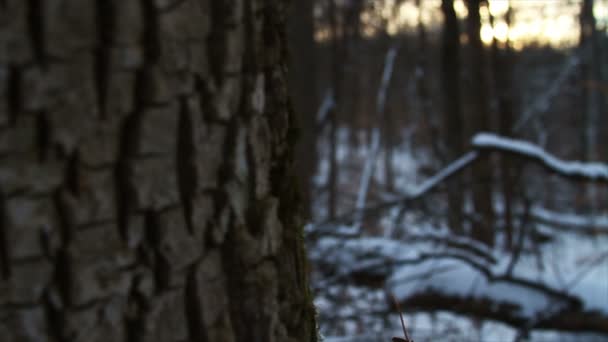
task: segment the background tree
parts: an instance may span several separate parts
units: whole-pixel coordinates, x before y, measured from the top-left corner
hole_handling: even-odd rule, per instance
[[[469,113],[466,121],[469,125],[468,130],[468,136],[472,137],[476,132],[490,131],[490,122],[488,88],[485,53],[482,41],[480,36],[481,26],[480,9],[482,0],[466,0],[468,15],[466,21],[466,30],[468,41],[467,50],[467,59],[469,71],[469,77],[466,81],[465,85]],[[472,184],[472,194],[473,206],[478,215],[473,219],[471,232],[473,237],[489,245],[494,245],[494,211],[492,199],[492,171],[490,161],[480,161],[473,167],[472,174],[474,180]]]
[[[513,136],[513,128],[515,123],[516,101],[516,92],[513,81],[514,73],[515,55],[510,41],[507,36],[506,42],[501,42],[493,36],[491,48],[491,67],[493,78],[493,84],[494,96],[496,99],[496,105],[498,133],[502,136],[509,137]],[[513,216],[513,209],[515,205],[516,196],[519,191],[516,179],[517,175],[516,170],[520,169],[521,165],[517,165],[511,156],[500,156],[499,170],[500,174],[500,191],[502,194],[504,210],[502,214],[505,232],[505,248],[511,248],[513,244],[514,231]],[[507,26],[511,24],[512,11],[509,3],[504,19]],[[497,20],[490,14],[490,23],[493,28],[497,28]]]
[[[579,42],[579,16],[584,1],[558,0],[528,1],[484,0],[423,1],[419,0],[319,0],[293,2],[292,32],[311,31],[309,15],[314,6],[314,32],[292,37],[293,77],[297,113],[316,101],[317,123],[306,125],[298,170],[301,177],[316,168],[311,184],[311,219],[306,225],[306,243],[314,266],[311,274],[321,330],[328,340],[389,341],[395,328],[400,330],[390,295],[402,305],[413,339],[433,341],[444,339],[514,341],[530,335],[530,340],[561,340],[604,341],[608,325],[604,266],[608,256],[602,247],[608,239],[608,229],[603,202],[595,201],[596,213],[591,215],[580,199],[587,200],[585,186],[590,185],[598,192],[606,190],[606,164],[582,154],[582,136],[587,125],[582,104],[581,87],[602,91],[603,81],[596,75],[587,75],[592,82],[581,82],[581,63],[585,61]],[[594,15],[598,41],[606,41],[607,0],[594,0],[586,15]],[[305,141],[315,134],[318,165],[304,165],[313,146]],[[600,153],[602,132],[608,125],[596,124],[596,153]],[[605,68],[607,64],[600,45],[599,54],[592,57]],[[323,94],[322,101],[305,100]],[[313,91],[312,77],[319,88]]]
[[[293,114],[288,105],[286,84],[285,1],[99,1],[8,1],[0,2],[0,244],[0,341],[316,341],[315,314],[308,291],[306,259],[291,164],[293,152]]]
[[[312,179],[316,171],[317,157],[316,145],[317,139],[316,124],[316,114],[318,103],[316,68],[316,44],[314,40],[314,34],[313,1],[296,1],[292,3],[288,24],[289,26],[288,38],[290,42],[290,81],[291,97],[298,118],[300,137],[296,152],[296,161],[302,185],[303,205],[307,216],[311,215],[310,206],[313,186]]]
[[[581,4],[581,8],[579,16],[580,28],[580,36],[579,47],[581,51],[582,60],[580,70],[580,77],[581,81],[580,88],[581,103],[583,119],[581,120],[582,146],[584,160],[595,160],[599,158],[606,160],[606,156],[600,156],[600,134],[605,132],[601,125],[601,116],[604,112],[605,108],[601,95],[602,83],[602,70],[599,36],[595,18],[593,13],[594,5],[594,0],[584,0]],[[583,207],[592,210],[597,210],[597,206],[595,202],[599,200],[597,188],[588,185],[585,190]]]
[[[444,18],[444,23],[442,35],[441,60],[441,69],[443,100],[443,134],[445,138],[447,151],[447,159],[451,161],[459,157],[464,152],[463,123],[464,119],[462,113],[460,83],[461,66],[460,35],[459,23],[454,8],[453,0],[442,0],[441,8]],[[454,232],[463,233],[463,190],[460,179],[456,178],[448,183],[449,226]]]

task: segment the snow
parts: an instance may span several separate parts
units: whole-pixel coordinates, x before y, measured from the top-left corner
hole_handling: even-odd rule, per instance
[[[571,213],[561,213],[553,211],[538,206],[533,208],[532,208],[530,213],[532,217],[540,221],[550,224],[581,229],[586,228],[591,228],[595,230],[602,229],[608,229],[608,215],[590,216],[584,216]]]
[[[328,89],[321,104],[317,113],[317,123],[321,123],[325,121],[331,109],[333,109],[335,105],[335,100],[333,95],[333,91],[332,89]]]
[[[454,161],[430,178],[421,178],[418,172],[420,159],[404,141],[395,151],[394,163],[401,171],[395,172],[395,186],[400,192],[388,193],[368,188],[365,193],[373,191],[376,197],[393,203],[375,223],[374,231],[354,224],[334,223],[308,224],[305,231],[312,236],[308,249],[315,268],[323,269],[323,272],[313,271],[313,280],[322,331],[328,336],[324,341],[390,341],[391,336],[401,336],[398,316],[387,304],[385,293],[390,290],[403,299],[431,288],[444,294],[516,304],[518,315],[534,320],[539,314],[556,311],[567,303],[551,293],[562,293],[564,298],[579,298],[583,309],[608,314],[608,236],[584,234],[608,228],[608,213],[599,211],[593,216],[544,208],[539,203],[532,206],[529,213],[535,229],[548,232],[552,238],[551,242],[537,246],[528,240],[509,277],[505,276],[512,258],[511,253],[498,248],[490,248],[468,237],[453,235],[441,219],[433,220],[410,207],[400,216],[405,199],[437,195],[430,192],[447,179],[472,163],[481,153],[475,150]],[[444,311],[435,312],[432,316],[423,312],[410,312],[404,307],[414,340],[459,340],[512,341],[517,331],[503,323],[484,320],[480,326],[464,316]],[[599,163],[585,163],[562,160],[531,143],[484,133],[474,137],[473,146],[477,148],[494,148],[535,159],[557,172],[570,176],[604,180],[608,174],[607,165]],[[351,147],[349,135],[355,134],[359,141],[366,140],[361,132],[353,133],[339,127],[338,132],[338,158],[341,165],[339,180],[342,188],[351,192],[343,195],[341,212],[356,213],[357,201],[365,162],[373,150],[366,142]],[[374,289],[353,284],[353,276],[361,273],[387,278],[385,288]],[[557,336],[570,336],[573,340],[578,334],[532,330],[534,341],[555,340]],[[321,166],[315,182],[322,185],[327,173],[326,152],[321,148]],[[377,160],[383,152],[379,152],[372,178],[378,184],[383,184],[383,163]],[[323,220],[323,200],[315,202],[317,219]],[[526,281],[551,290],[547,292],[527,285]],[[344,330],[326,330],[336,324]],[[500,213],[499,199],[495,205]],[[390,320],[388,329],[384,317]],[[590,337],[601,341],[595,334]],[[557,231],[556,227],[568,228]]]
[[[608,181],[608,165],[603,163],[595,162],[584,163],[579,161],[566,161],[553,156],[536,145],[522,140],[518,140],[499,136],[489,133],[478,133],[473,137],[472,142],[473,146],[479,148],[492,148],[514,153],[538,160],[546,166],[556,172],[568,176],[576,176],[596,180]]]
[[[392,292],[399,298],[403,299],[414,293],[416,289],[432,289],[445,294],[481,298],[485,297],[508,301],[520,305],[525,316],[530,318],[545,310],[552,300],[546,293],[510,280],[501,280],[505,273],[511,258],[510,254],[500,254],[469,238],[434,232],[407,235],[402,242],[386,238],[368,237],[346,240],[330,237],[321,239],[311,253],[312,260],[320,258],[338,266],[338,277],[344,276],[356,270],[373,269],[386,274],[391,274],[388,282]],[[597,310],[608,314],[608,268],[601,267],[608,259],[608,255],[597,242],[591,242],[572,234],[565,234],[564,238],[552,246],[546,246],[542,252],[546,257],[548,263],[560,256],[559,270],[549,267],[540,270],[533,257],[524,255],[514,269],[513,278],[536,283],[559,292],[581,298],[587,310]],[[491,256],[492,262],[471,252],[470,248],[477,249]],[[592,255],[586,263],[580,260],[582,248]],[[443,243],[447,241],[451,243],[457,242],[469,248],[460,250],[454,246]],[[499,279],[494,281],[474,265],[487,268],[491,278]],[[608,243],[608,237],[602,240]]]
[[[446,295],[479,300],[488,299],[495,303],[504,303],[514,305],[518,316],[533,321],[540,315],[557,312],[568,305],[567,298],[578,298],[583,302],[582,310],[608,313],[608,251],[604,248],[608,243],[608,237],[599,237],[594,241],[573,231],[560,233],[554,242],[540,247],[540,261],[535,254],[523,254],[515,266],[511,277],[504,277],[511,258],[510,253],[496,249],[492,249],[468,237],[452,235],[447,228],[435,228],[409,220],[410,227],[400,240],[382,237],[360,236],[347,239],[323,236],[310,250],[314,264],[329,264],[335,267],[331,277],[316,281],[317,289],[330,288],[343,282],[349,283],[348,276],[359,271],[388,277],[383,291],[392,293],[401,300],[430,290]],[[337,317],[359,317],[378,310],[378,304],[368,304],[369,299],[361,293],[355,292],[351,298],[360,302],[347,311],[338,311],[328,302],[322,305],[322,311],[336,312]],[[357,327],[361,324],[370,327],[374,321],[369,318],[359,318],[365,322],[356,324],[348,318],[344,318],[351,326],[348,335],[358,336],[341,340],[352,341],[380,341],[391,334],[371,333],[361,334]],[[497,328],[480,330],[484,340],[502,340],[495,336],[514,336],[515,331],[504,324],[493,323]],[[437,332],[420,329],[419,325],[412,323],[419,333],[413,333],[414,340],[420,340],[421,336],[438,336]],[[450,324],[460,324],[461,338],[468,330],[464,328],[468,321],[460,316],[460,320],[453,318]],[[543,336],[556,336],[554,332],[539,333],[535,331],[535,340],[542,340]],[[336,288],[330,292],[335,296],[342,292]],[[422,313],[409,313],[407,317],[418,317]],[[327,339],[331,341],[341,341],[337,336]],[[551,293],[562,293],[564,297],[557,297]],[[401,336],[397,328],[392,336]],[[538,284],[541,289],[526,284]],[[542,287],[549,288],[550,292],[543,291]],[[479,256],[487,253],[491,258]],[[383,302],[384,311],[387,305]]]
[[[489,281],[483,273],[460,260],[429,260],[418,264],[404,266],[391,277],[388,282],[391,292],[398,298],[402,300],[423,292],[437,292],[444,295],[462,298],[489,299],[496,303],[517,304],[520,315],[526,319],[533,319],[547,310],[554,301],[542,292],[533,288],[505,281]]]
[[[460,236],[451,234],[447,228],[445,229],[435,229],[423,231],[419,233],[414,232],[406,235],[407,241],[427,241],[444,242],[453,245],[459,245],[469,250],[478,255],[484,255],[489,259],[498,260],[499,256],[495,254],[493,250],[486,245],[476,240],[466,236]]]
[[[446,246],[430,239],[416,241],[424,236],[431,237],[431,234],[409,236],[406,243],[390,239],[369,237],[357,239],[344,240],[336,238],[325,238],[320,240],[317,246],[311,253],[311,259],[322,259],[336,266],[335,277],[330,282],[359,270],[367,270],[371,273],[390,274],[387,284],[390,293],[394,293],[397,298],[404,299],[421,292],[431,290],[447,295],[480,299],[487,298],[519,305],[522,316],[531,319],[546,311],[557,300],[547,293],[521,282],[501,278],[505,271],[510,256],[495,256],[497,263],[484,262],[466,251],[461,251],[460,256],[476,261],[490,272],[490,277],[477,267],[464,260],[454,258],[458,253],[444,254],[444,252],[454,251],[454,247]],[[576,296],[584,300],[586,310],[599,310],[608,313],[608,290],[602,277],[608,276],[602,268],[594,268],[587,274],[582,276],[573,270],[577,265],[568,265],[562,260],[561,265],[563,273],[571,274],[565,283],[571,284],[578,279],[577,283],[564,293]],[[516,266],[513,278],[538,283],[559,292],[560,288],[557,284],[554,271],[548,270],[544,273],[535,268],[535,264],[525,260]],[[436,237],[442,237],[451,241],[458,240],[463,243],[476,244],[467,238],[437,234]],[[567,262],[579,264],[576,260],[568,258]],[[568,250],[573,243],[568,241],[569,245],[561,247]],[[582,241],[575,241],[577,246]],[[542,277],[537,279],[539,273]]]

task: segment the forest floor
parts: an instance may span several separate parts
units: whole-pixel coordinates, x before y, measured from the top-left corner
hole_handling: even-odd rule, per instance
[[[564,313],[577,312],[608,317],[608,213],[597,213],[593,216],[546,209],[539,198],[527,208],[518,208],[520,216],[513,221],[523,233],[514,251],[503,249],[504,232],[497,228],[496,247],[490,248],[465,236],[452,234],[446,223],[445,190],[439,185],[423,197],[406,205],[398,200],[421,191],[420,186],[435,174],[427,170],[440,170],[444,167],[432,159],[430,151],[412,147],[406,130],[402,143],[394,148],[391,162],[385,162],[385,150],[373,157],[363,133],[352,136],[348,128],[338,130],[339,199],[337,221],[327,221],[327,184],[329,169],[329,148],[322,138],[319,146],[320,162],[315,184],[314,218],[308,229],[309,252],[313,265],[313,281],[322,334],[326,336],[325,341],[389,341],[391,336],[403,336],[397,313],[387,295],[393,295],[402,303],[408,329],[414,341],[514,341],[524,337],[532,341],[606,341],[606,335],[582,332],[563,332],[544,322]],[[378,211],[367,212],[365,217],[354,209],[373,206],[379,203],[395,203]],[[392,168],[392,184],[387,186],[387,164]],[[497,196],[493,207],[500,213],[502,209],[501,198]],[[371,170],[364,165],[374,163]],[[428,299],[430,293],[436,300]]]

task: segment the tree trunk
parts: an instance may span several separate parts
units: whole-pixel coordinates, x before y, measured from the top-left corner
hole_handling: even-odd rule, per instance
[[[296,153],[297,157],[296,161],[302,185],[302,191],[304,209],[306,216],[311,217],[312,213],[311,208],[313,183],[312,181],[317,169],[318,160],[316,146],[317,136],[316,131],[316,112],[318,101],[316,75],[316,49],[314,37],[313,1],[294,1],[289,18],[289,41],[294,43],[290,46],[290,88],[293,101],[298,117],[301,131]]]
[[[494,91],[497,98],[498,130],[500,135],[504,137],[509,137],[513,136],[513,128],[515,121],[515,111],[516,93],[513,80],[514,68],[514,60],[515,56],[509,40],[505,41],[504,46],[499,46],[498,40],[494,37],[491,49],[492,71],[494,78]],[[510,250],[513,246],[514,231],[513,216],[513,208],[517,200],[516,196],[519,186],[516,181],[516,171],[520,166],[515,159],[507,155],[501,155],[499,160],[500,180],[500,185],[503,203],[503,217],[505,236],[504,247]],[[511,18],[512,10],[509,4],[505,18],[507,25],[511,26]],[[490,22],[494,28],[494,17],[490,14]]]
[[[425,10],[425,3],[420,0],[416,0],[415,4],[418,11],[417,19],[416,56],[415,68],[414,75],[416,83],[416,92],[418,103],[417,110],[418,116],[417,121],[421,123],[425,131],[418,133],[429,137],[431,147],[435,157],[444,162],[446,156],[442,154],[441,149],[442,142],[440,140],[441,135],[440,128],[441,117],[436,115],[436,111],[433,107],[432,98],[433,97],[431,84],[432,74],[430,66],[430,62],[431,56],[429,46],[427,29],[423,20],[423,14]],[[445,56],[441,56],[443,65]],[[458,32],[458,26],[454,29]],[[459,71],[455,70],[458,76]]]
[[[460,78],[461,69],[460,46],[460,33],[457,16],[453,6],[453,0],[442,0],[442,10],[444,18],[441,57],[441,83],[444,96],[443,105],[443,127],[447,150],[447,159],[452,161],[460,157],[464,151],[463,140],[463,117],[461,105]],[[463,225],[463,186],[460,178],[448,181],[448,195],[449,225],[451,230],[459,234],[464,232]]]
[[[593,11],[594,5],[594,0],[584,0],[581,5],[581,10],[579,18],[581,32],[580,37],[579,47],[582,51],[581,76],[582,81],[581,88],[582,112],[584,119],[580,121],[583,123],[581,128],[582,134],[582,141],[584,160],[587,161],[597,160],[600,158],[598,146],[598,137],[602,130],[600,123],[600,119],[602,111],[602,100],[600,91],[601,69],[601,65],[597,26]],[[584,188],[586,201],[585,201],[582,209],[597,211],[601,206],[596,205],[600,198],[598,189],[593,185],[588,185]]]
[[[333,219],[337,216],[339,196],[338,190],[339,182],[339,175],[337,149],[338,149],[338,135],[339,115],[342,104],[341,101],[343,70],[342,71],[343,53],[343,42],[342,35],[339,34],[338,10],[336,0],[329,0],[329,7],[328,12],[331,35],[331,82],[334,99],[334,105],[329,113],[329,123],[330,127],[329,140],[329,168],[328,185],[328,218]]]
[[[293,117],[286,98],[284,16],[286,10],[284,1],[233,1],[9,0],[0,2],[0,196],[0,341],[316,341],[315,320],[306,275],[306,261],[291,168]]]
[[[469,69],[471,73],[467,94],[471,108],[468,120],[470,124],[469,131],[471,136],[480,131],[489,131],[490,125],[486,64],[483,45],[480,37],[481,21],[479,10],[482,0],[467,0],[468,13],[467,20],[468,52]],[[473,207],[475,211],[475,219],[472,225],[472,234],[474,238],[491,246],[494,244],[494,219],[492,193],[492,176],[491,161],[487,159],[476,163],[473,167],[472,173]]]

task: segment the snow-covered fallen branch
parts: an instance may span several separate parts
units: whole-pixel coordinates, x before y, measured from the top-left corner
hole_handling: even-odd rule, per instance
[[[401,305],[421,311],[450,311],[458,314],[483,318],[505,323],[515,328],[526,327],[531,318],[520,313],[518,305],[525,303],[534,293],[520,292],[518,302],[510,302],[508,298],[502,299],[480,295],[476,296],[451,293],[446,293],[429,290],[416,292],[402,299]],[[545,315],[544,307],[538,306],[543,310],[534,313],[541,319],[531,319],[534,323],[533,329],[578,332],[592,332],[608,335],[608,316],[600,312],[587,310],[579,308],[559,305],[557,310]],[[500,284],[488,288],[489,294],[503,293],[508,294],[509,288]],[[551,298],[545,298],[540,304],[550,305],[546,300]]]
[[[491,319],[505,323],[517,328],[526,326],[527,322],[534,322],[534,329],[548,329],[566,331],[590,331],[608,334],[608,312],[598,308],[598,299],[589,288],[560,289],[542,279],[532,278],[516,274],[503,274],[504,262],[487,262],[470,252],[467,248],[460,251],[445,244],[440,248],[436,241],[413,241],[408,238],[403,242],[380,238],[366,238],[343,241],[332,238],[327,238],[320,241],[317,252],[325,251],[323,260],[317,260],[318,267],[333,275],[318,283],[317,289],[327,289],[339,283],[368,286],[383,286],[388,293],[393,293],[403,305],[414,310],[441,310]]]
[[[608,182],[608,165],[603,163],[595,162],[566,161],[558,158],[536,145],[526,141],[503,137],[488,133],[478,133],[473,137],[472,142],[473,147],[483,150],[494,150],[513,154],[536,161],[550,171],[566,177],[584,180],[603,182]]]
[[[608,234],[608,216],[604,215],[595,216],[579,215],[572,213],[562,213],[553,211],[540,207],[533,207],[530,212],[531,219],[535,221],[555,228],[582,233],[597,234]]]

